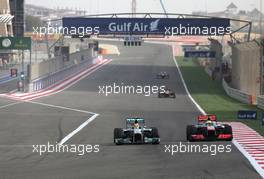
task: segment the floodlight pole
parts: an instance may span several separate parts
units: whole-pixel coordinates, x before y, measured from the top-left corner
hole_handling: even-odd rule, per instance
[[[262,14],[262,0],[260,0],[260,16],[259,23],[260,33],[259,31],[260,35],[260,39],[262,36],[262,19],[263,21],[262,17],[263,19]]]
[[[22,78],[22,86],[23,84],[22,88],[22,92],[25,92],[25,75],[24,77],[25,73],[24,70],[25,72],[25,66],[24,62],[25,64],[24,59],[24,50],[22,50],[22,74],[20,74],[20,78]]]
[[[260,50],[261,52],[260,51],[261,60],[260,79],[261,77],[260,82],[260,95],[263,95],[263,84],[264,86],[263,71],[264,70],[263,67],[264,58],[263,55],[263,47],[259,49],[262,49]],[[262,14],[262,0],[260,0],[260,13],[259,26],[260,30],[259,35],[260,33],[260,39],[262,39],[262,19],[263,21],[262,17],[263,19]]]

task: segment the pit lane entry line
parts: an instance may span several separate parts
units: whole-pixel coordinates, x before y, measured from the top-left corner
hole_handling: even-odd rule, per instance
[[[6,105],[0,106],[0,109],[3,109],[11,106],[15,106],[13,105],[24,103],[20,101],[18,102],[11,103]]]
[[[61,109],[73,111],[87,114],[91,114],[94,115],[98,113],[96,113],[84,110],[76,109],[68,107],[61,106],[55,105],[44,103],[32,101],[25,101],[23,102],[28,103],[40,105],[48,107]]]
[[[76,134],[79,132],[90,123],[100,115],[97,113],[92,112],[83,110],[76,109],[62,106],[55,105],[38,102],[30,101],[25,101],[25,102],[33,104],[36,104],[49,107],[53,108],[57,108],[67,110],[83,113],[88,114],[92,114],[92,116],[83,123],[77,128],[62,139],[58,144],[58,145],[62,145],[66,142]]]
[[[73,131],[70,133],[59,142],[58,145],[62,145],[77,133],[80,131],[86,126],[90,123],[98,116],[99,116],[99,114],[95,114],[83,123],[77,128]]]

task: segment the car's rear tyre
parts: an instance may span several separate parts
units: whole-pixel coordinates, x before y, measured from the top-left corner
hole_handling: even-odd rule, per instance
[[[232,141],[233,137],[233,135],[232,128],[230,125],[224,124],[225,127],[224,132],[226,134],[231,134],[232,136],[231,138],[227,139],[227,141]]]
[[[186,137],[187,141],[191,141],[190,142],[194,141],[192,137],[193,131],[194,133],[193,128],[195,128],[191,125],[188,125],[186,128]]]
[[[122,137],[122,129],[120,128],[115,128],[114,131],[114,143],[118,145],[120,143],[116,143],[115,139],[123,138]]]
[[[226,133],[224,134],[232,134],[232,127],[230,125],[224,124],[225,128],[224,132]]]
[[[152,129],[151,133],[151,137],[154,138],[160,138],[159,135],[158,129],[155,127],[150,128]],[[155,142],[152,144],[159,144],[159,141]]]

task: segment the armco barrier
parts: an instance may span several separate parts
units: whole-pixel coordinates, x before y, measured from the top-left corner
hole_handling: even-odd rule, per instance
[[[258,96],[257,99],[257,105],[259,108],[264,110],[264,96]]]
[[[224,79],[223,78],[222,84],[225,91],[229,96],[241,102],[248,104],[256,104],[256,101],[252,95],[248,94],[236,89],[232,88],[228,85]]]
[[[80,64],[74,65],[71,66],[67,68],[54,73],[49,75],[32,81],[30,86],[31,86],[29,90],[30,92],[34,91],[38,91],[46,88],[52,85],[60,82],[68,77],[77,73],[85,69],[90,66],[94,63],[93,59],[92,59],[81,62]]]

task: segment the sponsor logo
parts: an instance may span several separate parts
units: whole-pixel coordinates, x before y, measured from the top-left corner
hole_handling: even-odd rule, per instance
[[[111,22],[108,27],[109,31],[114,32],[123,32],[121,33],[128,32],[152,32],[160,30],[158,28],[160,20],[161,19],[156,19],[158,20],[153,21],[149,24],[146,24],[142,22],[140,24],[139,22],[133,23],[129,22],[127,23],[119,24],[115,22]]]
[[[160,19],[157,19],[157,20],[150,23],[150,30],[151,32],[159,30],[158,29],[158,27]]]
[[[238,111],[238,115],[237,113],[238,119],[257,119],[257,111],[247,111],[242,110]]]
[[[11,42],[10,39],[6,38],[7,39],[2,40],[2,46],[6,48],[11,46]]]

